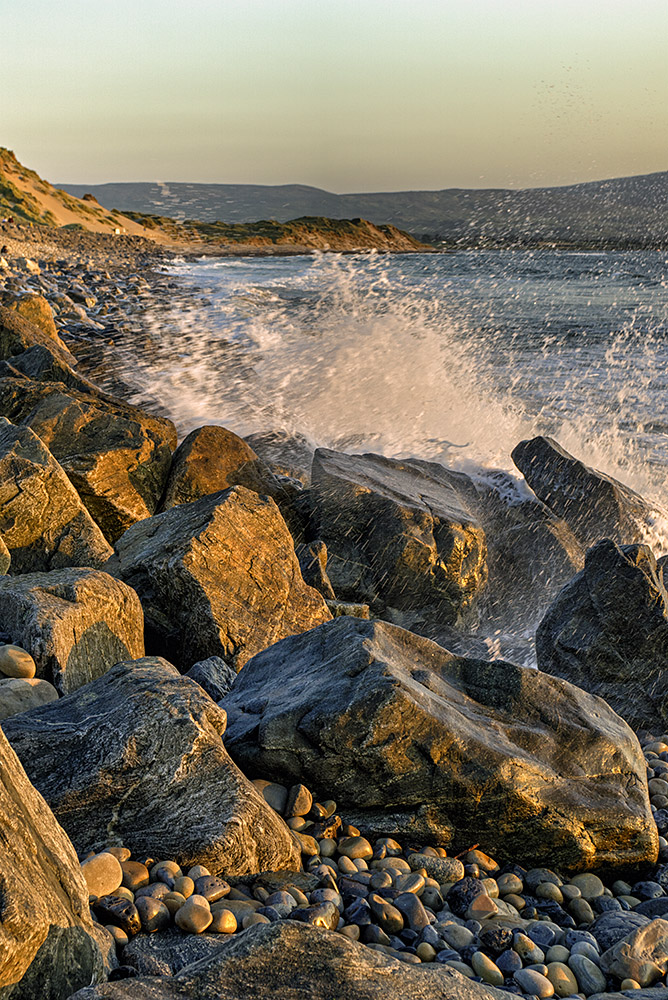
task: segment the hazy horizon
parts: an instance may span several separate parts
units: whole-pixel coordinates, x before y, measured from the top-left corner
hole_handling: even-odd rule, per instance
[[[483,188],[550,187],[659,172],[668,168],[668,69],[665,58],[668,6],[663,0],[588,0],[554,0],[549,5],[523,0],[394,0],[325,0],[318,4],[304,0],[191,0],[186,4],[122,0],[113,5],[80,0],[63,0],[57,8],[43,0],[31,0],[3,12],[3,96],[0,102],[0,144],[13,149],[20,160],[56,183],[163,182],[167,183],[302,184],[336,193]]]

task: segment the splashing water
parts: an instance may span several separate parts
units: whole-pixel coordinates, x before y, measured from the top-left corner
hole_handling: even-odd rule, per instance
[[[203,423],[222,423],[241,434],[280,429],[305,435],[313,445],[431,459],[462,468],[513,468],[509,453],[519,440],[539,433],[550,434],[576,456],[662,503],[668,497],[668,333],[667,263],[661,254],[646,252],[596,254],[501,252],[444,255],[338,256],[207,260],[175,269],[186,283],[197,283],[206,297],[147,318],[151,349],[139,353],[127,345],[122,376],[135,387],[137,401],[158,401],[183,433]]]

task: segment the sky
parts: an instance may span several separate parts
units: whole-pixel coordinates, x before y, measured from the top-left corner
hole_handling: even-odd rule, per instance
[[[92,183],[149,180],[264,184],[303,183],[339,192],[476,187],[532,187],[668,170],[668,0],[57,0],[0,0],[2,43],[0,65],[0,144],[13,149],[21,161],[55,183]]]

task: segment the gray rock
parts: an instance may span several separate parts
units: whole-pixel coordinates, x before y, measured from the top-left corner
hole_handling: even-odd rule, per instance
[[[81,987],[103,977],[103,959],[88,909],[88,894],[73,847],[41,796],[31,785],[16,755],[0,731],[0,930],[0,996],[5,1000],[64,1000]]]
[[[42,679],[12,678],[0,678],[0,720],[4,720],[16,715],[50,703],[58,699],[58,693],[53,685]]]
[[[171,928],[154,934],[140,934],[131,939],[123,951],[123,963],[137,969],[140,975],[149,976],[162,975],[171,976],[190,965],[212,957],[225,946],[226,938],[218,934],[205,933],[199,934],[183,934],[178,928]]]
[[[303,435],[292,435],[281,430],[271,432],[260,432],[249,435],[245,439],[262,460],[268,465],[275,474],[289,477],[298,480],[305,486],[309,486],[312,460],[314,450]]]
[[[188,671],[186,675],[200,685],[214,701],[218,702],[224,698],[229,691],[236,677],[234,669],[219,656],[213,656],[195,663]]]
[[[540,670],[566,679],[603,698],[634,728],[665,728],[668,723],[668,598],[650,550],[643,545],[619,546],[609,540],[602,540],[588,551],[584,569],[561,591],[539,625],[536,636],[536,654]]]
[[[561,680],[501,661],[486,662],[457,656],[427,640],[383,622],[339,618],[306,634],[281,641],[248,662],[222,704],[229,718],[225,747],[245,771],[288,783],[302,780],[316,794],[332,796],[349,823],[380,835],[409,835],[412,842],[463,843],[482,842],[494,858],[522,858],[525,865],[548,865],[568,870],[628,865],[657,858],[658,841],[647,794],[644,760],[636,738],[626,724],[601,700]]]
[[[137,591],[143,605],[147,629],[147,647],[156,652],[168,653],[185,669],[197,660],[219,655],[238,671],[252,655],[288,635],[310,629],[331,617],[322,596],[303,582],[290,534],[273,500],[238,486],[168,510],[164,513],[132,526],[117,543],[118,575]]]
[[[349,939],[340,934],[295,921],[289,920],[254,926],[243,933],[226,938],[217,953],[209,959],[184,968],[173,977],[136,978],[81,990],[71,1000],[205,1000],[234,1000],[252,996],[254,1000],[302,1000],[306,996],[313,1000],[386,1000],[390,997],[394,1000],[503,1000],[508,995],[487,985],[471,982],[453,969],[435,964],[412,966]]]
[[[98,569],[69,568],[43,573],[30,573],[15,577],[0,578],[0,630],[32,655],[37,667],[37,676],[54,684],[59,693],[66,694],[100,676],[118,661],[139,658],[144,654],[143,615],[139,599],[132,589]]]
[[[463,474],[450,472],[435,464],[410,460],[403,462],[372,454],[350,455],[319,449],[313,458],[312,485],[315,529],[328,548],[328,575],[336,595],[343,600],[368,603],[376,614],[391,606],[407,614],[453,623],[470,608],[487,579],[486,545],[485,532],[467,504],[470,495],[476,496],[471,480]]]
[[[640,543],[647,537],[647,530],[658,512],[638,494],[614,479],[585,465],[567,452],[554,439],[541,436],[519,443],[512,453],[512,458],[534,492],[558,517],[563,518],[586,548],[606,537],[619,544]]]
[[[299,854],[284,822],[274,813],[228,757],[221,740],[227,718],[197,683],[181,676],[173,666],[156,658],[146,658],[116,665],[103,676],[55,703],[6,721],[6,733],[28,772],[80,852],[100,850],[113,843],[126,845],[133,855],[175,859],[184,869],[199,862],[218,875],[298,867]]]
[[[620,940],[626,937],[634,931],[650,922],[648,917],[638,913],[634,910],[628,911],[611,911],[601,914],[589,928],[589,932],[594,936],[599,945],[601,952],[606,951]]]
[[[28,428],[15,426],[0,416],[0,532],[11,557],[11,567],[14,574],[55,569],[67,566],[101,566],[113,552],[90,516],[63,470],[38,437]]]
[[[620,979],[631,978],[635,980],[643,987],[653,985],[665,972],[668,965],[668,921],[658,918],[632,931],[624,938],[619,940],[601,956],[601,968],[605,973],[613,975]]]

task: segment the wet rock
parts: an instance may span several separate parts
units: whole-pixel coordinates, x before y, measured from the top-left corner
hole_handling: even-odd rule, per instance
[[[303,578],[307,584],[318,590],[327,600],[335,601],[335,594],[327,573],[327,549],[324,542],[318,540],[298,545],[296,551]]]
[[[148,658],[115,665],[102,677],[49,706],[6,721],[6,733],[36,784],[79,850],[103,849],[110,840],[123,843],[135,856],[173,858],[183,867],[205,863],[213,874],[230,874],[298,867],[298,856],[288,829],[226,755],[221,738],[225,728],[225,715],[199,686],[160,659]]]
[[[339,618],[306,634],[285,639],[247,663],[222,705],[229,715],[226,748],[244,770],[286,781],[304,781],[310,788],[327,790],[348,822],[377,835],[401,835],[443,844],[481,842],[491,855],[574,870],[655,860],[659,846],[645,785],[645,763],[634,733],[602,701],[555,677],[500,661],[481,661],[457,656],[424,639],[386,623]]]
[[[310,486],[310,473],[313,454],[313,449],[309,444],[306,438],[299,434],[291,435],[286,432],[277,431],[273,432],[260,432],[249,435],[245,439],[250,446],[275,474],[286,476],[298,480],[305,486]]]
[[[555,676],[562,677],[601,697],[634,728],[652,728],[668,724],[668,598],[650,550],[644,545],[618,546],[610,540],[602,540],[588,551],[584,569],[561,591],[537,629],[536,650],[539,669]]]
[[[11,557],[11,567],[14,574],[56,569],[68,566],[101,566],[113,552],[90,516],[63,470],[38,437],[28,428],[15,426],[0,416],[0,532]]]
[[[656,510],[639,495],[614,479],[585,465],[566,451],[553,439],[541,436],[519,443],[512,453],[513,460],[536,495],[559,517],[566,521],[586,549],[602,539],[607,538],[618,544],[640,543],[646,538],[648,529],[656,515]]]
[[[101,571],[92,569],[67,568],[44,573],[29,573],[18,576],[0,578],[0,629],[35,657],[38,676],[54,684],[59,693],[66,694],[100,676],[114,664],[122,660],[138,658],[144,654],[143,615],[139,599],[131,588]]]
[[[278,921],[249,928],[244,934],[225,938],[211,958],[185,968],[172,977],[136,978],[127,983],[115,982],[79,991],[71,1000],[172,1000],[185,997],[200,1000],[236,1000],[244,996],[253,996],[254,1000],[275,1000],[276,996],[291,1000],[304,996],[317,1000],[382,1000],[390,996],[395,1000],[501,1000],[507,995],[488,985],[472,982],[453,969],[435,964],[413,966],[351,940],[343,935],[295,921]]]
[[[178,507],[131,527],[117,543],[120,577],[136,590],[143,604],[147,628],[147,644],[159,651],[169,651],[180,666],[188,667],[196,660],[219,654],[238,671],[253,654],[286,636],[309,629],[331,617],[321,595],[304,584],[288,529],[273,501],[239,486]]]
[[[92,517],[108,540],[113,542],[133,523],[154,514],[161,497],[171,461],[171,450],[176,444],[176,432],[170,421],[149,414],[99,393],[85,393],[60,383],[40,382],[25,378],[0,378],[0,413],[14,423],[23,425],[35,432],[63,468]]]
[[[376,455],[350,455],[319,449],[313,458],[312,483],[315,527],[328,549],[328,574],[337,596],[343,600],[368,603],[376,613],[390,607],[419,617],[425,615],[452,624],[470,607],[487,578],[485,533],[467,505],[468,494],[476,491],[467,475],[450,472],[435,464],[412,460],[403,462]]]
[[[16,755],[0,731],[0,949],[0,994],[14,1000],[62,1000],[81,987],[103,976],[103,959],[88,910],[88,892],[72,845],[40,795],[31,785]]]

